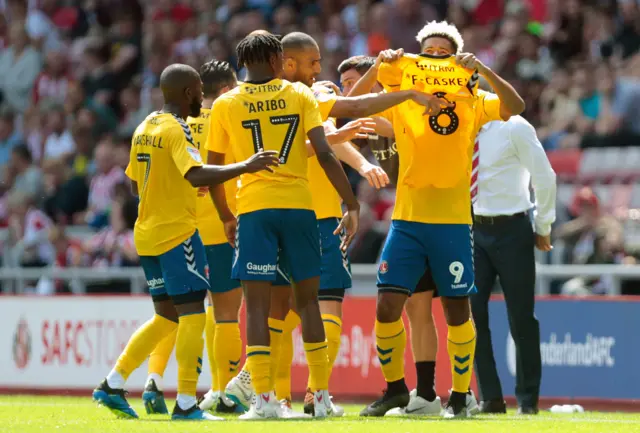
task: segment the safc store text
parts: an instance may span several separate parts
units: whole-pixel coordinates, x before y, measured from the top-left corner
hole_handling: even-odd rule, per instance
[[[77,366],[88,367],[99,365],[105,367],[110,367],[116,362],[117,358],[126,345],[130,337],[141,324],[137,319],[125,320],[45,320],[38,327],[40,331],[40,340],[42,344],[40,358],[43,365],[63,365],[72,364]]]

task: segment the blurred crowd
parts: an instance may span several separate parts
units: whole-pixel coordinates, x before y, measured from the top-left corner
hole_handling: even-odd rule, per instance
[[[311,34],[320,45],[323,56],[322,79],[340,83],[336,68],[347,57],[362,54],[374,55],[386,48],[402,48],[412,53],[419,49],[414,37],[427,21],[445,19],[458,25],[465,40],[465,48],[512,83],[527,101],[526,118],[537,127],[540,139],[547,150],[609,146],[632,146],[640,144],[640,23],[639,0],[160,0],[0,0],[0,222],[9,229],[4,244],[3,266],[126,266],[138,264],[131,236],[137,208],[124,181],[132,132],[148,113],[161,107],[162,97],[158,87],[160,71],[170,63],[181,62],[197,67],[214,57],[236,65],[235,44],[249,32],[263,27],[279,35],[298,30]],[[363,205],[363,229],[351,251],[354,262],[375,263],[387,231],[393,202],[393,191],[376,191],[352,177]],[[588,235],[558,226],[559,237],[570,238],[591,239],[591,252],[598,251],[596,224],[589,224]],[[69,236],[69,226],[87,228],[80,237]],[[579,207],[566,207],[571,219],[580,219]],[[565,260],[574,263],[580,255],[571,253]]]

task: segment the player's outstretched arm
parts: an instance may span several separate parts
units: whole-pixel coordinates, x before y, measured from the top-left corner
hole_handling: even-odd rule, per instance
[[[340,223],[335,233],[339,233],[342,229],[346,229],[346,237],[341,246],[344,251],[352,241],[358,229],[360,207],[352,190],[346,175],[343,170],[338,160],[327,142],[323,127],[316,127],[308,131],[307,135],[314,149],[320,164],[327,176],[347,207],[347,211]]]
[[[330,117],[343,118],[357,118],[370,116],[384,111],[394,106],[409,100],[411,100],[426,107],[425,114],[433,115],[437,115],[442,108],[453,107],[450,103],[433,95],[413,90],[402,90],[397,92],[376,94],[369,94],[351,98],[337,98],[329,115]]]
[[[344,141],[337,144],[330,143],[334,152],[339,160],[345,163],[357,171],[362,177],[366,179],[371,186],[377,189],[383,188],[389,184],[389,179],[387,173],[380,167],[370,163],[355,147],[350,141]],[[336,131],[335,125],[331,122],[325,122],[324,127],[328,142],[329,133]]]
[[[185,179],[195,187],[207,186],[211,187],[218,184],[221,184],[229,180],[246,173],[253,173],[264,170],[273,171],[271,167],[277,167],[279,164],[278,152],[274,151],[265,151],[257,153],[245,161],[238,163],[226,165],[204,165],[191,168],[185,175]]]

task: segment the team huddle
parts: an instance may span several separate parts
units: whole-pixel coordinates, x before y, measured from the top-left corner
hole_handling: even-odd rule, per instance
[[[395,183],[396,201],[391,227],[380,260],[377,283],[379,293],[375,321],[376,349],[387,387],[383,397],[363,409],[360,416],[442,415],[446,418],[469,417],[479,410],[470,386],[475,346],[475,328],[470,318],[469,295],[475,293],[472,252],[470,190],[473,144],[477,132],[485,123],[519,114],[521,99],[511,86],[471,55],[462,52],[463,41],[456,28],[444,22],[431,22],[417,36],[421,54],[406,54],[401,50],[386,50],[376,58],[361,56],[348,59],[339,66],[344,97],[333,83],[314,82],[321,71],[319,46],[309,35],[295,32],[281,38],[262,30],[251,33],[237,45],[238,64],[247,71],[241,84],[228,62],[210,61],[197,70],[177,63],[166,68],[159,79],[165,102],[161,110],[150,114],[134,132],[127,175],[140,202],[134,237],[156,314],[135,332],[110,373],[93,392],[93,399],[120,417],[139,417],[126,399],[125,383],[130,374],[149,358],[149,374],[142,397],[147,413],[169,414],[162,390],[162,376],[174,349],[178,367],[177,400],[170,417],[174,420],[223,420],[210,412],[239,413],[242,420],[343,416],[344,410],[330,399],[329,378],[341,345],[342,301],[352,282],[347,250],[359,227],[359,205],[339,161],[346,163],[378,189]],[[431,311],[432,297],[441,296],[448,328],[448,345],[453,387],[444,409],[434,387],[437,339]],[[300,324],[309,374],[303,414],[291,407],[292,332]],[[410,392],[404,380],[406,335],[401,315],[405,307],[410,321],[418,388]],[[198,400],[196,393],[205,342],[212,379],[210,390]],[[246,363],[241,367],[242,347],[238,318],[243,299],[246,307]],[[351,141],[370,145],[385,170],[368,162]],[[482,76],[495,93],[477,89]],[[336,119],[356,119],[337,129]]]

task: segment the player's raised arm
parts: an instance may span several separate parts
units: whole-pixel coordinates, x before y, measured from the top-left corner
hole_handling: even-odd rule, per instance
[[[500,115],[502,119],[506,121],[512,116],[521,114],[525,109],[525,102],[515,89],[505,80],[477,59],[475,55],[470,53],[461,53],[456,56],[456,62],[465,68],[478,71],[478,74],[484,78],[494,90],[500,100]]]

